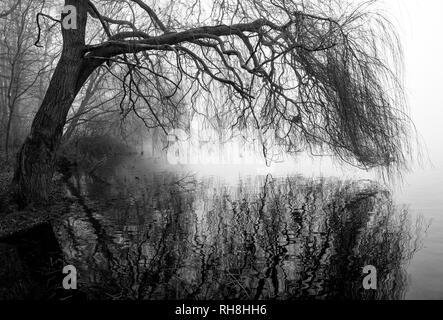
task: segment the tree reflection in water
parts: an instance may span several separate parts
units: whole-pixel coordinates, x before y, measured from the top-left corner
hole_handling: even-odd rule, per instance
[[[90,298],[108,299],[402,299],[407,288],[405,266],[419,247],[424,230],[422,220],[412,221],[406,209],[395,207],[389,193],[369,181],[347,182],[325,179],[309,180],[299,176],[285,178],[261,177],[247,177],[240,179],[237,185],[230,186],[217,177],[197,178],[176,174],[146,173],[142,177],[121,168],[113,174],[109,173],[106,182],[96,176],[75,175],[70,180],[71,191],[80,199],[72,205],[71,212],[57,223],[56,230],[67,262],[76,266],[79,273],[79,288],[87,293]],[[378,274],[378,290],[363,290],[363,268],[366,264],[376,266]]]

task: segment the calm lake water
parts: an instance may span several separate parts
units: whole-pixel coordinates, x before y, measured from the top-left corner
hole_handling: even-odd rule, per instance
[[[418,170],[406,177],[404,185],[401,189],[394,192],[394,198],[397,203],[404,203],[408,204],[409,210],[413,216],[421,215],[430,223],[423,244],[423,248],[416,253],[407,269],[410,280],[410,285],[405,298],[410,299],[443,299],[443,194],[442,190],[443,180],[443,170],[438,167],[434,169]]]
[[[131,158],[109,165],[91,174],[76,172],[70,179],[70,192],[82,200],[71,205],[70,213],[56,224],[55,228],[65,259],[78,268],[80,285],[90,298],[133,299],[388,299],[443,298],[442,237],[443,223],[438,218],[443,202],[428,202],[438,191],[421,189],[413,182],[414,193],[408,185],[401,191],[390,192],[370,180],[347,180],[304,177],[300,175],[265,175],[249,174],[243,170],[241,176],[226,168],[223,174],[197,173],[192,168],[170,171],[156,170],[142,158]],[[372,265],[377,268],[378,291],[363,290],[363,266]],[[429,218],[435,218],[428,229]],[[437,180],[435,190],[442,185]]]

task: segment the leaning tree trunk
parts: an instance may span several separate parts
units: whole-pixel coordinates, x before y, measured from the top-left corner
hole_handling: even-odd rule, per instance
[[[53,75],[42,103],[34,119],[30,133],[18,154],[13,183],[18,200],[22,205],[34,202],[40,202],[48,200],[49,193],[54,169],[56,152],[61,140],[68,112],[78,92],[89,74],[85,74],[86,70],[84,58],[86,21],[87,17],[87,2],[82,0],[66,0],[64,5],[74,5],[77,9],[77,29],[62,29],[63,39],[63,48],[61,56]]]

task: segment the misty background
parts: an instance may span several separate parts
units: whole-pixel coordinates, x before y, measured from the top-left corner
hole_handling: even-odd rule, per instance
[[[405,86],[412,118],[417,128],[419,141],[423,144],[421,163],[415,163],[412,172],[405,174],[403,184],[398,185],[395,196],[399,201],[409,205],[413,214],[421,214],[426,218],[432,220],[423,249],[419,251],[411,263],[408,271],[414,274],[407,297],[419,299],[443,298],[442,290],[443,286],[443,199],[442,195],[443,175],[443,150],[442,146],[443,128],[442,122],[443,114],[443,84],[442,80],[443,68],[443,43],[439,39],[440,35],[443,30],[443,21],[440,16],[443,9],[443,2],[436,0],[419,1],[415,0],[389,0],[384,3],[393,22],[397,25],[404,51],[405,71]]]
[[[397,27],[404,53],[404,69],[405,89],[411,116],[414,122],[418,134],[417,138],[421,148],[420,157],[411,167],[410,172],[405,173],[402,179],[391,184],[397,202],[406,204],[411,210],[411,214],[422,215],[431,222],[423,248],[413,259],[407,273],[412,274],[410,288],[406,297],[416,299],[443,299],[443,149],[442,145],[443,133],[443,83],[442,79],[443,71],[443,42],[439,40],[443,27],[443,20],[440,15],[443,10],[443,2],[438,0],[387,0],[380,3],[386,15]],[[332,172],[330,164],[319,164],[320,171],[326,173]],[[356,174],[355,170],[346,170],[345,175]],[[359,176],[367,176],[366,173],[359,172]]]
[[[126,100],[118,81],[106,79],[106,74],[95,73],[72,106],[57,165],[63,196],[69,198],[68,204],[55,210],[65,218],[48,228],[35,231],[39,240],[46,233],[63,245],[63,260],[77,264],[94,288],[94,279],[109,286],[114,298],[140,297],[149,298],[258,298],[323,296],[324,292],[343,298],[443,299],[443,190],[442,105],[443,43],[439,40],[443,27],[443,2],[439,0],[369,0],[368,8],[379,12],[394,24],[403,48],[404,85],[410,116],[416,127],[414,158],[407,171],[392,177],[381,170],[365,171],[345,164],[330,156],[312,156],[303,151],[294,158],[280,151],[281,158],[266,167],[259,139],[247,126],[233,133],[222,126],[232,118],[217,118],[224,113],[204,98],[193,106],[201,113],[206,107],[218,121],[209,126],[204,117],[192,116],[185,99],[158,106],[165,118],[195,133],[195,149],[176,153],[185,156],[197,156],[204,160],[227,158],[227,163],[205,164],[171,163],[166,155],[170,146],[166,130],[149,115],[154,112],[142,104],[140,109],[148,122],[115,102]],[[11,104],[9,115],[11,136],[5,139],[6,160],[0,173],[0,194],[12,174],[13,157],[25,138],[31,122],[45,94],[45,89],[58,57],[61,37],[46,24],[41,41],[45,57],[34,45],[37,34],[34,17],[39,8],[30,6],[27,21],[18,12],[14,17],[18,35],[26,35],[23,40],[28,65],[23,84],[17,80],[17,85],[32,88],[19,103]],[[350,290],[359,279],[363,263],[372,263],[379,268],[380,290],[372,297]],[[417,236],[407,224],[409,214],[429,226],[418,251],[408,247]],[[218,138],[219,146],[232,142],[234,152],[227,152],[227,147],[214,157]],[[217,102],[226,97],[229,91],[214,89]],[[21,281],[22,276],[13,262],[10,272]],[[3,34],[9,34],[14,25],[5,23]],[[2,204],[0,196],[0,213],[15,207]],[[131,270],[131,265],[143,265],[147,270]],[[120,287],[127,293],[119,296],[112,290]],[[16,57],[6,52],[4,56],[13,61]],[[14,42],[5,35],[3,43]],[[12,63],[0,66],[7,71]]]

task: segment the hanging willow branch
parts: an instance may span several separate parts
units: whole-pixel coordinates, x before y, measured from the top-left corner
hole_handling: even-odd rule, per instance
[[[196,95],[211,95],[216,87],[224,92],[225,101],[215,102],[228,107],[232,117],[225,117],[233,130],[255,129],[262,142],[265,156],[272,147],[278,147],[291,154],[305,149],[314,154],[331,154],[343,161],[362,168],[404,169],[409,161],[412,125],[408,117],[401,78],[402,51],[395,30],[388,20],[373,10],[375,1],[362,2],[358,5],[336,0],[302,1],[272,0],[215,0],[204,6],[197,0],[190,3],[163,2],[160,9],[149,5],[147,1],[138,0],[122,2],[108,1],[95,7],[90,0],[90,15],[101,22],[106,41],[86,46],[84,61],[85,75],[106,61],[116,61],[135,66],[139,71],[130,83],[142,97],[137,103],[145,102],[157,123],[166,122],[157,114],[169,115],[160,108],[181,108],[165,96],[186,94],[186,106],[198,111]],[[267,145],[265,136],[272,136],[272,146]],[[119,12],[110,18],[101,12]]]

